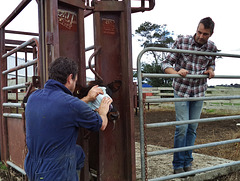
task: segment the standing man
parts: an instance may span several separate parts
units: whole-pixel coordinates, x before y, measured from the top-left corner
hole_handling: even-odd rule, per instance
[[[208,78],[210,79],[214,77],[215,63],[215,57],[209,56],[201,56],[192,54],[182,53],[169,53],[165,61],[163,61],[162,66],[163,71],[168,74],[180,74],[183,78],[175,78],[173,81],[174,95],[175,98],[192,97],[201,97],[205,96],[205,92],[207,88],[207,82],[206,78],[202,79],[184,78],[188,73],[189,74],[200,75],[204,74],[208,74]],[[213,35],[214,29],[214,23],[210,17],[208,17],[201,20],[198,25],[197,30],[194,36],[179,37],[173,45],[173,49],[192,50],[199,51],[212,52],[216,52],[217,48],[213,42],[208,39]],[[175,102],[176,121],[182,121],[186,120],[199,119],[202,111],[203,101],[186,101],[182,102]],[[196,138],[196,131],[198,123],[178,125],[176,127],[174,141],[174,148],[189,146],[193,146]],[[175,174],[184,172],[191,171],[191,167],[193,159],[192,154],[192,150],[174,153],[173,164],[174,172]]]
[[[94,131],[104,130],[108,124],[107,113],[112,100],[108,97],[103,98],[97,113],[90,108],[87,103],[95,100],[98,95],[103,93],[101,89],[95,86],[89,91],[88,95],[81,100],[73,96],[72,94],[75,88],[77,80],[78,68],[77,63],[66,58],[61,57],[52,62],[49,68],[49,79],[46,83],[43,89],[35,91],[29,98],[27,104],[25,113],[26,119],[26,140],[28,149],[28,153],[25,159],[25,165],[24,165],[28,178],[32,181],[42,180],[45,181],[78,181],[77,170],[80,170],[84,165],[85,154],[79,145],[76,145],[79,127],[82,127]]]

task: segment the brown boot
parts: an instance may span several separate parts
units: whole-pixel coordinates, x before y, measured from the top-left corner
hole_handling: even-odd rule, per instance
[[[183,168],[178,168],[180,169],[174,169],[174,174],[177,174],[185,172]]]
[[[180,169],[174,169],[174,174],[178,174],[183,173],[185,172],[183,168],[178,168]],[[183,177],[179,177],[182,178],[186,178],[186,176],[181,176]]]
[[[185,167],[182,169],[186,172],[192,171],[192,166],[188,166],[190,167]],[[195,174],[191,174],[193,175],[188,175],[191,176],[195,176]]]

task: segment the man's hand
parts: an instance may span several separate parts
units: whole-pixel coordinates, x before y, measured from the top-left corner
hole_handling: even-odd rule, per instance
[[[110,104],[112,103],[112,99],[108,97],[104,97],[101,102],[100,106],[97,111],[98,111],[99,114],[102,119],[102,125],[101,130],[105,130],[106,127],[108,123],[107,114],[109,110]]]
[[[186,77],[186,76],[189,72],[188,71],[184,69],[180,69],[177,73],[178,74],[182,76],[182,77]]]
[[[99,94],[103,94],[103,93],[102,89],[98,87],[98,85],[94,86],[93,86],[88,93],[89,94],[85,97],[81,99],[83,101],[87,103],[90,102],[94,101]]]
[[[215,75],[215,74],[212,68],[210,68],[204,72],[204,74],[208,74],[210,76],[208,78],[210,79],[214,77]]]
[[[100,107],[99,105],[98,111],[99,115],[107,115],[107,114],[109,110],[110,104],[112,103],[112,99],[108,97],[104,97],[101,102]]]
[[[178,74],[182,76],[183,77],[185,77],[189,72],[188,71],[184,69],[180,69],[178,72],[172,68],[170,67],[165,69],[165,73],[170,74]]]

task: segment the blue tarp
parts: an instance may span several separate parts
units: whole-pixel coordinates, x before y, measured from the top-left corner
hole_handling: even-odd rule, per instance
[[[152,86],[146,83],[141,86],[143,87],[152,87]]]

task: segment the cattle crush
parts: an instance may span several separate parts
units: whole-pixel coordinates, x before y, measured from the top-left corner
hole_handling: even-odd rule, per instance
[[[38,0],[31,2],[31,0],[22,0],[20,3],[0,26],[0,67],[1,107],[0,105],[1,116],[0,121],[1,137],[1,159],[4,164],[15,169],[24,175],[24,159],[27,152],[25,138],[25,121],[24,110],[26,103],[24,101],[31,93],[33,89],[43,88],[44,84],[48,78],[48,67],[50,63],[58,57],[63,56],[68,57],[78,62],[79,67],[78,84],[83,86],[86,85],[86,78],[87,67],[95,71],[95,76],[99,75],[102,79],[104,84],[108,84],[115,81],[121,81],[121,87],[117,92],[113,94],[113,99],[120,115],[116,123],[110,122],[106,131],[99,133],[89,133],[85,130],[80,130],[78,143],[82,146],[86,154],[86,159],[84,168],[81,173],[81,179],[86,181],[93,177],[97,180],[111,181],[136,180],[135,155],[134,124],[134,88],[132,78],[132,70],[131,13],[135,13],[148,11],[154,8],[155,0],[135,0],[136,7],[131,7],[132,0],[53,0],[49,1],[43,0]],[[24,32],[16,30],[9,30],[8,26],[12,21],[30,3],[37,3],[37,7],[39,32]],[[85,22],[86,17],[91,17],[93,21],[93,35],[94,42],[92,46],[88,47],[85,46],[86,35]],[[27,41],[12,39],[6,39],[6,34],[25,35],[32,37]],[[86,61],[86,52],[91,51],[90,59]],[[23,61],[19,61],[18,56],[21,52],[24,56]]]

